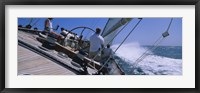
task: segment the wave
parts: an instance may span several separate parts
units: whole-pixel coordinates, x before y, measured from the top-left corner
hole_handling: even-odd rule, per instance
[[[140,44],[136,42],[132,42],[134,43],[129,43],[123,44],[116,52],[117,57],[118,55],[117,61],[120,66],[125,70],[126,74],[130,74],[148,75],[182,75],[182,59],[175,59],[161,56],[155,55],[154,55],[152,51],[149,51],[146,53],[151,54],[146,57],[140,62],[136,65],[135,64],[136,59],[140,57],[140,56],[148,49],[140,45]],[[115,50],[118,46],[119,45],[114,45],[110,48],[112,48],[114,52]]]

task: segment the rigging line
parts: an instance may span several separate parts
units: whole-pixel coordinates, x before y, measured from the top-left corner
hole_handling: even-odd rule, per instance
[[[163,39],[162,38],[162,36],[160,37],[155,41],[153,45],[150,49],[146,49],[146,50],[140,57],[135,60],[137,63],[138,59],[139,61],[141,57],[142,58],[149,50],[153,49],[154,46],[155,48],[156,43],[160,41],[159,40]]]
[[[152,53],[157,47],[158,49],[158,45],[166,38],[162,38],[160,41],[161,42],[159,42],[151,49]],[[146,56],[150,55],[146,53],[146,55],[144,56],[143,57],[141,60],[138,61],[142,61]]]
[[[96,20],[92,20],[94,21],[90,22],[90,28],[93,28],[94,26],[97,22]],[[88,31],[87,35],[89,33]]]
[[[154,51],[157,48],[159,43],[161,43],[164,40],[165,36],[162,35],[159,39],[157,39],[157,41],[153,44],[153,47],[151,49],[147,49],[147,51],[145,51],[145,53],[143,53],[136,61],[135,63],[136,63],[136,66],[139,62],[141,62],[146,56],[148,56],[146,53],[147,51],[151,50],[151,51]],[[171,26],[171,24],[173,20],[173,18],[171,18],[170,22],[167,29],[167,31],[165,32],[164,33],[168,32]],[[157,42],[158,40],[160,40],[158,43]],[[155,43],[156,45],[154,45]],[[161,39],[162,38],[162,39]],[[161,40],[160,39],[161,39]],[[156,43],[157,43],[157,44]]]
[[[145,57],[136,63],[132,64],[136,67],[141,61],[142,63],[142,60],[146,57],[148,56],[148,54],[144,56]],[[152,48],[152,51],[156,50],[158,47],[159,46],[155,46],[153,50]],[[163,39],[164,41],[164,38]]]
[[[146,54],[142,56],[144,57],[142,57],[135,62],[134,64],[136,67],[139,62],[140,62],[150,54],[144,53]],[[150,49],[148,50],[151,51],[149,50],[154,51],[156,48],[157,50],[158,44],[159,44],[166,38],[162,38],[157,44]]]
[[[120,48],[118,47],[122,47],[121,46],[131,34],[139,24],[141,22],[142,18],[141,17],[139,21],[134,27],[128,34],[122,42],[117,48],[118,49],[115,49],[114,53]],[[103,65],[98,71],[99,71],[107,64],[111,57],[112,56],[110,56]]]
[[[99,25],[100,20],[99,18],[93,26],[92,25],[93,29],[98,23]]]
[[[168,32],[171,26],[171,24],[173,20],[173,18],[171,18],[170,23],[167,29],[167,33]]]
[[[33,18],[31,18],[29,24],[30,26],[33,20]]]
[[[25,18],[26,20],[24,24],[26,24],[26,26],[29,22],[29,18]]]
[[[111,74],[112,75],[117,68],[116,66],[115,68],[113,67],[111,68],[114,68],[112,72],[108,74]]]
[[[35,23],[34,22],[32,26],[36,26],[36,25],[39,21],[41,19],[37,19]]]
[[[18,18],[18,23],[19,23],[19,19],[23,20],[21,23],[22,26],[27,24],[25,24],[26,22],[25,18]],[[20,24],[18,24],[18,25],[19,25]]]

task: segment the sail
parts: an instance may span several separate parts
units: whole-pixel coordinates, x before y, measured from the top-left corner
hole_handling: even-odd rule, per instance
[[[104,45],[106,45],[111,41],[109,40],[113,40],[111,39],[116,35],[117,31],[117,29],[124,25],[125,24],[132,20],[131,18],[110,18],[107,23],[105,27],[103,32],[102,33],[103,38],[104,36],[105,41]]]

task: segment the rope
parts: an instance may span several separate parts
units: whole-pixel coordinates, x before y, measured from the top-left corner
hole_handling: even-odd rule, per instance
[[[34,22],[32,26],[34,26],[38,23],[40,19],[37,19],[35,23]]]
[[[158,39],[159,41],[157,44],[153,45],[153,47],[149,49],[148,49],[135,61],[134,65],[137,66],[137,64],[143,60],[144,59],[146,59],[144,58],[148,56],[147,52],[150,51],[154,51],[158,46],[165,38],[160,38],[162,39]]]
[[[134,27],[128,34],[122,42],[117,48],[116,50],[115,48],[114,54],[121,46],[131,34],[139,24],[140,23],[142,19],[139,20],[139,21]],[[107,64],[111,57],[112,56],[110,56],[103,65],[98,71],[102,70],[103,67]]]
[[[171,24],[173,20],[173,18],[171,18],[170,22],[166,31],[166,32],[163,33],[162,36],[161,36],[157,39],[153,45],[153,47],[149,49],[148,49],[137,59],[136,60],[134,64],[133,65],[137,66],[143,59],[144,61],[144,58],[148,56],[147,52],[150,51],[154,51],[158,46],[165,38],[166,37],[169,35],[168,33],[170,28],[171,26]],[[164,33],[167,33],[167,34],[165,37]]]
[[[170,23],[167,29],[167,31],[168,33],[170,26],[171,28],[171,24],[173,20],[173,18],[171,18]]]
[[[26,18],[21,18],[24,22],[22,24],[23,26],[26,25]]]
[[[157,44],[158,46],[157,42],[159,42],[162,38],[162,36],[158,38],[151,48],[146,50],[136,61],[137,62],[138,61],[146,55],[148,51],[152,50]]]
[[[30,26],[31,22],[32,24],[33,18],[31,18],[29,24]]]

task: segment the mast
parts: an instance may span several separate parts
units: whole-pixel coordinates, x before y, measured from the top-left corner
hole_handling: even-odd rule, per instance
[[[108,19],[104,28],[102,33],[101,34],[102,36],[104,32],[111,18],[108,18]]]

